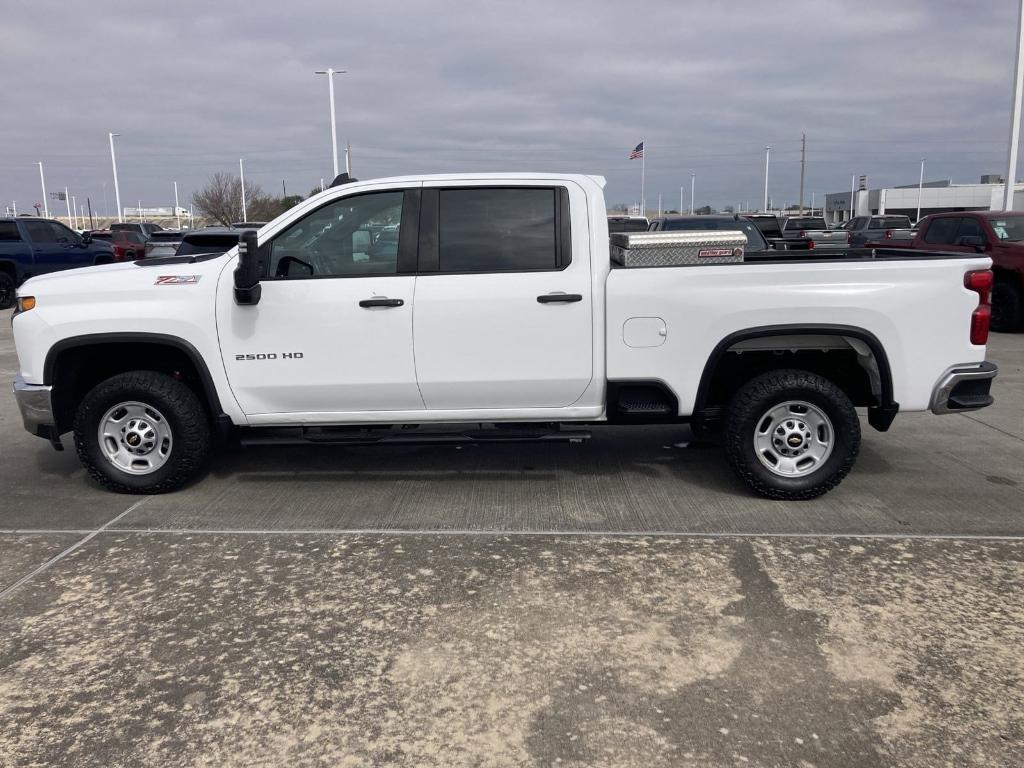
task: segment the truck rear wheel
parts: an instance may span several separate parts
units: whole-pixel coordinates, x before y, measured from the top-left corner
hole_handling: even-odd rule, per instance
[[[7,271],[0,269],[0,310],[11,308],[14,304],[16,299],[16,283],[14,277]]]
[[[731,466],[748,485],[760,494],[773,499],[799,500],[815,498],[837,486],[851,469],[858,453],[861,439],[860,425],[855,408],[847,395],[829,380],[807,371],[785,369],[765,373],[749,381],[734,396],[727,411],[723,433],[725,450]]]
[[[74,425],[75,444],[80,460],[92,477],[107,489],[121,493],[163,493],[177,489],[201,472],[210,452],[211,432],[207,415],[198,397],[189,387],[165,374],[152,371],[133,371],[114,376],[100,383],[87,394],[77,409]]]

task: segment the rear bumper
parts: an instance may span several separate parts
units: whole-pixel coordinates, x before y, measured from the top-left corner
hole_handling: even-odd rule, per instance
[[[954,413],[982,408],[990,405],[995,401],[990,393],[991,385],[998,372],[998,368],[993,362],[957,365],[946,371],[934,388],[930,408],[933,413],[940,414]]]
[[[56,429],[51,396],[52,386],[30,384],[26,382],[19,373],[15,378],[13,384],[13,390],[22,418],[25,429],[34,435],[52,440]]]

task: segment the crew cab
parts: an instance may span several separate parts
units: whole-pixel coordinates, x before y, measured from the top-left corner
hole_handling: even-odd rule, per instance
[[[30,277],[51,272],[113,261],[113,250],[109,244],[100,241],[94,242],[89,234],[80,235],[56,220],[33,217],[0,218],[0,309],[7,309],[14,305],[17,286]]]
[[[845,249],[850,245],[850,236],[845,232],[829,229],[824,217],[802,216],[786,217],[782,225],[782,239],[788,249],[792,250]]]
[[[156,493],[174,490],[201,472],[218,436],[249,442],[387,443],[525,440],[581,440],[604,424],[689,424],[696,434],[719,438],[737,475],[758,493],[781,499],[810,499],[836,486],[854,465],[862,435],[856,407],[866,408],[868,424],[885,432],[899,411],[965,412],[988,405],[995,366],[985,361],[992,275],[988,256],[940,253],[926,259],[905,251],[831,258],[745,262],[742,232],[649,232],[617,234],[610,243],[601,176],[553,174],[470,174],[405,177],[336,184],[283,214],[224,253],[150,259],[31,279],[22,287],[12,325],[20,366],[13,386],[26,428],[60,448],[62,434],[72,431],[78,455],[92,477],[114,492]]]
[[[843,224],[838,230],[848,233],[850,245],[861,247],[912,247],[915,232],[908,217],[904,215],[873,215],[871,216],[858,216]]]
[[[935,214],[925,217],[919,224],[912,245],[917,250],[937,250],[984,255],[992,259],[995,282],[992,299],[992,328],[997,331],[1010,332],[1024,330],[1024,212],[1002,211],[980,211]]]

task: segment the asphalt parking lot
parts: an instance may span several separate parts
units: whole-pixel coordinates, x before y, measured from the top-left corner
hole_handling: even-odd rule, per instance
[[[993,407],[969,416],[901,415],[887,435],[867,429],[858,466],[838,490],[812,503],[783,503],[754,498],[731,475],[715,448],[689,446],[686,428],[597,430],[588,444],[396,448],[260,448],[219,457],[207,479],[171,496],[133,498],[108,494],[88,481],[72,450],[59,453],[24,432],[11,395],[0,398],[0,765],[267,765],[852,766],[1021,765],[1024,744],[1024,335],[993,335],[989,357],[1001,366]],[[7,312],[0,315],[0,380],[12,379],[16,366]]]

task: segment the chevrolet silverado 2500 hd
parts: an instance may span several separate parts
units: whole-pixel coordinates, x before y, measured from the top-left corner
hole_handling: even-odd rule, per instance
[[[861,438],[856,406],[866,406],[869,424],[884,432],[899,410],[946,413],[988,406],[995,366],[985,361],[992,276],[987,255],[862,252],[823,258],[742,262],[742,232],[618,234],[611,259],[602,178],[582,175],[480,174],[411,177],[344,183],[307,199],[224,253],[140,260],[34,278],[22,287],[13,326],[20,367],[14,387],[27,429],[61,447],[60,436],[72,430],[80,459],[96,481],[118,492],[154,493],[172,490],[200,473],[217,436],[228,433],[249,442],[282,441],[378,444],[415,441],[577,439],[599,424],[690,423],[698,433],[719,432],[730,464],[753,489],[773,498],[808,499],[835,487],[854,464]],[[671,259],[677,238],[692,246],[688,259]]]

